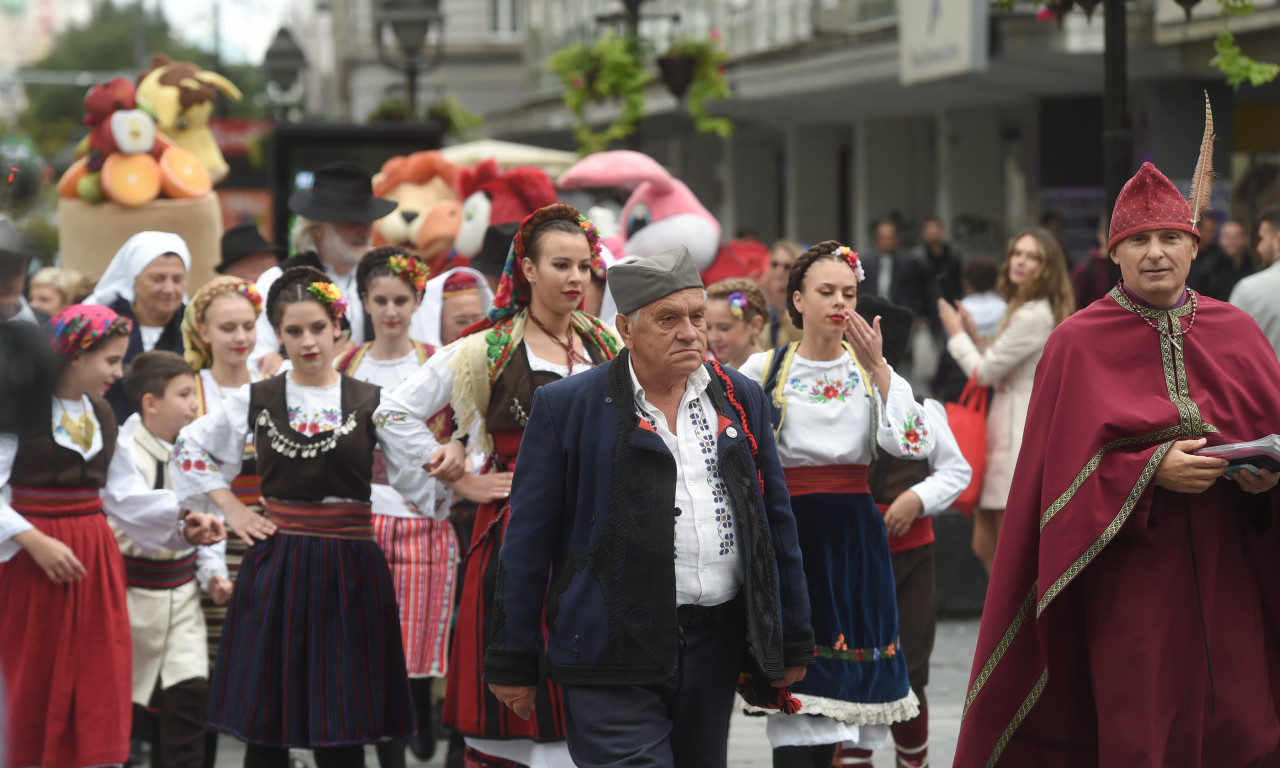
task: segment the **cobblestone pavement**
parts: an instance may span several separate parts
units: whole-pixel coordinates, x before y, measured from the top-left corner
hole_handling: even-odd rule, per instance
[[[927,690],[930,706],[930,765],[934,768],[948,768],[952,764],[959,728],[961,711],[976,643],[979,621],[974,619],[941,620],[931,662],[930,684]],[[729,768],[771,768],[770,748],[765,736],[763,719],[735,714],[730,729]],[[239,768],[243,760],[243,746],[238,742],[224,736],[220,741],[217,768]],[[876,753],[874,765],[878,768],[893,768],[893,751],[891,742]],[[440,754],[428,763],[419,762],[410,757],[407,764],[412,768],[443,768],[445,742],[440,742]],[[373,750],[368,748],[366,764],[371,768],[378,764]],[[306,752],[299,752],[300,757],[309,758]]]

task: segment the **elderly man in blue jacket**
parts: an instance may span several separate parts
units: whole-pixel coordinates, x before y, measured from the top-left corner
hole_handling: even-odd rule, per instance
[[[619,309],[618,330],[627,348],[611,363],[538,389],[523,438],[511,493],[511,512],[497,574],[492,640],[485,657],[485,677],[496,696],[524,718],[532,707],[544,649],[548,677],[563,686],[568,748],[577,766],[683,766],[705,768],[725,767],[729,721],[740,670],[781,689],[802,678],[815,649],[794,518],[771,431],[766,397],[756,383],[706,360],[705,290],[687,249],[681,247],[610,270],[609,281]]]

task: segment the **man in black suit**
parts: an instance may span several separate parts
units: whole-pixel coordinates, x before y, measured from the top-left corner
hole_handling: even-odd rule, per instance
[[[876,225],[874,246],[862,259],[866,277],[865,285],[867,291],[887,299],[892,303],[910,308],[918,317],[923,315],[916,289],[918,282],[915,266],[910,257],[899,252],[899,235],[897,227],[892,221],[882,220]]]

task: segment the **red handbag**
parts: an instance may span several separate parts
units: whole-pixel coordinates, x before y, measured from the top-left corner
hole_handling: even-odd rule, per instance
[[[971,467],[972,473],[969,485],[959,496],[951,507],[970,517],[978,504],[987,458],[987,434],[986,425],[988,406],[989,388],[977,385],[976,371],[968,381],[957,402],[948,402],[945,406],[947,419],[962,454]]]

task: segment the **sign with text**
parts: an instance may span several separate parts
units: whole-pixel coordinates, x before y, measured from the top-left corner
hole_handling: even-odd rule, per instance
[[[898,0],[900,83],[908,85],[985,70],[988,59],[988,0]]]

